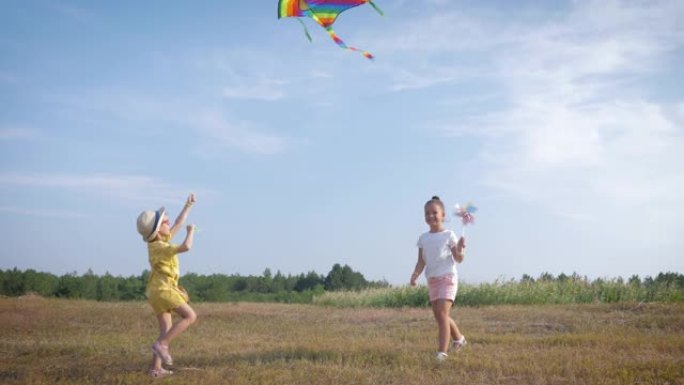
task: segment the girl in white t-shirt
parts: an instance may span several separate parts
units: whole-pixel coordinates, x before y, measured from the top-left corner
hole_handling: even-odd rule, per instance
[[[431,200],[427,201],[424,206],[425,220],[431,230],[420,236],[417,245],[419,249],[418,258],[415,268],[410,280],[412,286],[416,286],[416,280],[424,269],[428,281],[429,297],[435,319],[438,325],[438,335],[439,347],[435,357],[441,361],[448,357],[449,342],[451,337],[453,348],[458,349],[466,344],[465,338],[459,330],[455,322],[450,316],[450,311],[456,296],[458,283],[456,264],[462,262],[464,258],[465,241],[463,237],[457,238],[453,231],[444,229],[445,210],[443,202],[435,195]]]

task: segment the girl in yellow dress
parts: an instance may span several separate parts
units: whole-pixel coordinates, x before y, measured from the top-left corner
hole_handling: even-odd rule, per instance
[[[153,358],[150,373],[154,378],[172,374],[171,370],[166,370],[161,364],[172,365],[172,358],[168,351],[170,342],[195,322],[197,317],[193,309],[188,305],[189,299],[187,293],[179,284],[179,267],[177,254],[189,251],[192,246],[195,229],[193,225],[187,225],[187,234],[182,244],[178,245],[169,242],[183,225],[195,200],[195,194],[190,194],[181,212],[171,227],[169,220],[163,207],[156,211],[145,211],[140,214],[137,220],[137,228],[142,237],[148,244],[148,252],[151,271],[146,292],[148,300],[158,319],[160,332],[159,337],[152,346]],[[171,312],[176,313],[183,318],[173,325]]]

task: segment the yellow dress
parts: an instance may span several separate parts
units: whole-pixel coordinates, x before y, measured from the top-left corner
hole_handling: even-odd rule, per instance
[[[187,293],[179,284],[179,266],[177,254],[178,246],[169,242],[170,238],[166,237],[165,239],[158,240],[148,243],[148,252],[151,271],[146,290],[148,301],[156,314],[160,314],[174,310],[180,306],[189,302]]]

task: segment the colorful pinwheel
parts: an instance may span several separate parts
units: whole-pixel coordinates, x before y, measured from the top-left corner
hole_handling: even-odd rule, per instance
[[[463,224],[462,235],[466,234],[465,233],[465,227],[469,224],[474,223],[474,219],[475,219],[473,214],[477,211],[477,207],[476,207],[469,202],[462,206],[457,203],[454,207],[454,215],[461,218],[462,224]]]

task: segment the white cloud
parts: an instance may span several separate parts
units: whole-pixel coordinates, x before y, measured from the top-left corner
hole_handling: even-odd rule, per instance
[[[0,212],[22,216],[41,217],[69,218],[81,218],[86,216],[81,213],[73,211],[66,210],[52,209],[42,209],[28,208],[13,206],[0,206]]]
[[[680,171],[684,160],[684,94],[674,102],[653,101],[649,78],[670,67],[673,57],[684,48],[684,30],[681,26],[684,4],[680,1],[634,2],[616,1],[574,1],[567,14],[533,24],[517,24],[515,15],[504,23],[488,18],[487,14],[474,15],[443,13],[439,16],[416,21],[403,36],[388,42],[389,49],[394,51],[415,50],[426,57],[404,63],[408,69],[390,73],[395,82],[394,90],[405,88],[407,80],[416,79],[412,84],[427,87],[444,84],[444,73],[475,73],[468,80],[481,81],[488,86],[485,93],[501,95],[505,103],[491,105],[487,100],[471,101],[478,111],[489,107],[489,112],[468,114],[460,107],[448,119],[436,119],[428,124],[449,136],[473,135],[483,140],[481,159],[486,170],[484,182],[496,190],[508,192],[564,217],[582,221],[599,219],[620,231],[629,228],[635,212],[646,207],[641,218],[661,225],[649,235],[674,240],[678,217],[684,214],[684,174]],[[443,64],[445,53],[454,58],[472,56],[478,59],[470,62],[455,60],[450,69]],[[433,57],[438,71],[429,71],[427,65]]]
[[[525,15],[539,11],[522,6],[506,18],[494,9],[463,7],[444,9],[425,17],[414,15],[402,23],[401,27],[373,38],[369,45],[379,47],[379,56],[400,60],[401,66],[384,66],[380,60],[378,65],[395,80],[391,90],[428,87],[459,79],[464,75],[477,76],[492,74],[494,70],[523,75],[521,82],[531,76],[541,78],[552,76],[561,81],[566,76],[598,75],[624,69],[654,70],[653,59],[664,51],[675,48],[684,33],[679,24],[680,15],[684,13],[684,3],[675,0],[654,2],[645,2],[584,0],[571,2],[571,11],[565,15],[557,13],[547,14],[546,19]],[[584,88],[575,88],[567,92],[581,92]],[[504,57],[510,61],[503,62]]]
[[[86,23],[90,24],[94,23],[93,13],[89,10],[83,7],[81,7],[61,1],[52,0],[48,4],[49,8],[56,12],[73,20],[77,21],[81,23]]]
[[[651,200],[661,200],[673,191],[683,191],[684,185],[671,178],[679,174],[678,165],[683,163],[684,138],[672,121],[667,119],[658,105],[641,101],[637,102],[626,102],[589,109],[573,109],[566,106],[548,106],[544,109],[533,110],[528,107],[512,111],[500,124],[514,124],[518,131],[503,136],[495,143],[497,150],[505,147],[506,151],[492,151],[488,159],[494,166],[490,179],[492,183],[526,194],[531,199],[562,197],[580,204],[576,199],[570,198],[580,190],[592,191],[597,197],[627,204],[644,204]],[[671,186],[657,186],[657,181]]]
[[[403,57],[408,53],[420,58],[430,54],[439,54],[461,52],[470,50],[480,52],[486,51],[502,43],[508,39],[505,34],[499,32],[492,34],[492,27],[499,31],[499,26],[490,26],[483,24],[478,20],[462,12],[445,11],[425,17],[417,16],[409,17],[402,23],[399,29],[374,37],[368,44],[374,47],[380,47],[385,54],[400,53]]]
[[[228,149],[237,149],[243,152],[264,155],[270,155],[286,151],[291,140],[284,136],[264,133],[267,129],[249,120],[227,118],[220,107],[209,107],[201,104],[200,100],[206,99],[207,95],[201,95],[194,98],[178,98],[162,97],[158,98],[120,90],[104,91],[85,97],[64,97],[54,98],[61,103],[67,103],[70,107],[83,111],[78,116],[87,116],[89,112],[94,112],[98,119],[102,119],[102,112],[107,113],[108,125],[116,118],[128,125],[135,122],[144,123],[148,130],[169,132],[170,127],[194,132],[192,145],[204,148],[208,146],[219,147],[224,151]],[[251,95],[257,98],[265,98],[267,93],[259,94],[264,90],[257,90]]]
[[[32,140],[40,138],[40,134],[34,130],[27,129],[23,128],[0,128],[0,141],[28,140]]]
[[[222,96],[229,99],[248,100],[276,101],[287,97],[286,87],[291,81],[284,77],[282,70],[275,59],[266,53],[249,50],[240,50],[227,52],[203,52],[195,57],[191,65],[199,70],[212,75],[218,84],[222,84]]]
[[[5,72],[0,71],[0,83],[11,85],[17,84],[19,81],[18,77],[12,74]]]
[[[393,84],[390,88],[391,91],[400,91],[427,88],[435,86],[452,84],[465,79],[469,79],[477,75],[475,71],[449,66],[426,65],[416,69],[395,69],[389,72],[393,78]]]
[[[256,84],[245,84],[234,86],[225,86],[223,92],[223,96],[230,99],[238,99],[272,101],[278,100],[283,98],[286,96],[285,92],[278,87],[284,82],[268,81],[263,81]]]
[[[142,175],[114,174],[101,173],[93,174],[57,174],[21,173],[5,173],[0,175],[0,187],[25,187],[43,189],[48,188],[61,189],[77,193],[102,197],[109,197],[121,202],[134,201],[146,201],[168,203],[182,201],[188,189],[172,185],[153,177]]]
[[[684,126],[667,111],[678,108],[648,99],[642,85],[644,77],[657,71],[673,48],[682,49],[684,39],[680,30],[672,29],[675,14],[659,3],[643,3],[635,5],[619,2],[577,2],[575,11],[567,20],[523,33],[520,41],[495,58],[501,65],[500,81],[509,93],[512,106],[491,116],[485,130],[498,131],[501,136],[489,144],[487,158],[492,166],[487,181],[492,185],[543,205],[558,214],[572,212],[581,217],[600,215],[613,217],[616,228],[630,227],[629,220],[639,208],[651,207],[642,216],[663,224],[668,229],[652,236],[672,237],[675,226],[673,211],[684,215],[684,180],[679,165],[684,164]],[[488,119],[479,117],[480,122]]]
[[[289,141],[280,136],[262,133],[258,130],[253,128],[254,124],[245,121],[239,122],[231,122],[221,115],[215,112],[209,112],[199,115],[195,123],[195,129],[204,138],[199,145],[203,148],[203,153],[210,153],[214,150],[221,151],[226,148],[238,148],[246,152],[267,155],[277,154],[283,152],[288,147]]]

